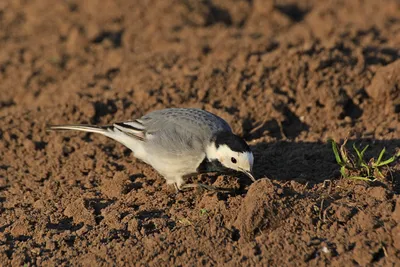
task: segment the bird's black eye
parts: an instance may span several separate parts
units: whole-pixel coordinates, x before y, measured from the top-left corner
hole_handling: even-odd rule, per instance
[[[237,162],[236,158],[232,157],[231,160],[232,163],[236,164]]]

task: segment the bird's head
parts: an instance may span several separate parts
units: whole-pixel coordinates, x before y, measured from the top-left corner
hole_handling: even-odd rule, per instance
[[[220,164],[226,168],[245,173],[252,181],[255,181],[252,172],[254,158],[251,150],[247,143],[240,137],[230,132],[219,132],[211,141],[209,145],[206,150],[206,156],[209,161],[217,160]]]

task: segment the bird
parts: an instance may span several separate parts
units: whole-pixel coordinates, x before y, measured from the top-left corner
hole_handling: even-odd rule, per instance
[[[133,152],[133,156],[151,166],[165,179],[167,184],[172,184],[177,191],[188,188],[201,187],[212,191],[215,187],[199,183],[193,184],[186,183],[185,179],[196,174],[216,172],[222,173],[231,170],[245,174],[254,182],[256,181],[252,173],[254,158],[252,151],[244,139],[233,133],[231,127],[224,119],[206,110],[194,108],[168,108],[152,111],[139,118],[104,126],[75,124],[65,125],[49,125],[47,130],[73,130],[101,134],[123,144]]]

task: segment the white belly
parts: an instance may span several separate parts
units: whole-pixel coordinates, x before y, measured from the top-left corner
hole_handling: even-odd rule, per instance
[[[160,151],[153,147],[146,146],[146,143],[137,139],[131,137],[120,131],[115,131],[112,138],[120,142],[133,151],[135,157],[150,165],[159,173],[170,182],[174,179],[181,179],[183,176],[195,173],[199,165],[203,160],[205,156],[205,153],[194,154],[192,153],[183,153],[181,156],[167,151]]]

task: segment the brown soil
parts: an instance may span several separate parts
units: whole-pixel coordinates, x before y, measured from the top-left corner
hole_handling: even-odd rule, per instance
[[[201,265],[251,266],[258,265],[285,266],[325,265],[342,266],[393,266],[400,262],[400,186],[390,181],[376,184],[369,184],[342,179],[327,139],[332,137],[339,141],[349,136],[358,144],[371,146],[368,156],[376,156],[384,146],[391,154],[400,144],[400,5],[398,1],[242,0],[155,0],[140,1],[72,0],[60,1],[48,0],[22,1],[0,0],[0,263],[5,266],[42,266]],[[129,150],[105,137],[76,132],[49,133],[44,130],[47,123],[86,123],[101,124],[130,119],[163,107],[201,107],[222,116],[251,144],[255,154],[255,174],[260,180],[251,185],[246,177],[210,174],[192,178],[214,185],[236,188],[236,194],[188,191],[176,194],[153,169],[132,157]],[[400,163],[396,163],[392,178],[399,180]]]

